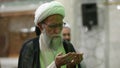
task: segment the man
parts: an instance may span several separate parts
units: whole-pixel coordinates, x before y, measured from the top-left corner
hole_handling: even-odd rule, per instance
[[[69,45],[69,42],[63,41],[62,40],[61,34],[63,22],[63,17],[64,19],[65,13],[64,8],[62,4],[58,2],[54,1],[51,1],[53,2],[43,4],[40,6],[38,8],[35,13],[35,17],[34,21],[36,26],[38,27],[41,32],[40,36],[36,38],[30,40],[24,43],[24,44],[21,50],[19,58],[18,68],[76,68],[78,66],[79,68],[79,63],[81,62],[83,58],[82,55],[84,54],[78,54],[74,52],[74,49],[72,45]],[[67,47],[68,46],[70,47]]]
[[[68,23],[65,23],[64,22],[62,31],[63,39],[69,41],[70,43],[71,39],[71,31],[70,27]]]

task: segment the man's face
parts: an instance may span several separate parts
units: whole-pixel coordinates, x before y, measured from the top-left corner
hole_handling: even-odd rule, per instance
[[[61,34],[63,23],[63,17],[60,15],[54,15],[50,16],[46,19],[45,20],[43,26],[44,24],[43,30],[44,28],[43,33],[46,37],[50,37],[45,40],[50,40],[50,43],[47,45],[50,45],[51,48],[57,48],[56,45],[58,46],[61,45],[62,41],[61,42],[62,39]]]
[[[49,36],[53,36],[61,33],[62,29],[63,21],[63,17],[60,15],[59,15],[55,14],[57,15],[53,15],[49,16],[46,20],[45,18],[44,24],[45,22],[44,26],[45,25],[46,34]]]
[[[63,39],[69,41],[71,40],[70,33],[70,28],[66,27],[64,27],[62,31]]]

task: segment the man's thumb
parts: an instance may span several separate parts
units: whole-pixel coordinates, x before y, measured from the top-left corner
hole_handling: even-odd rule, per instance
[[[60,54],[59,52],[57,56],[63,55],[63,53],[61,51]]]

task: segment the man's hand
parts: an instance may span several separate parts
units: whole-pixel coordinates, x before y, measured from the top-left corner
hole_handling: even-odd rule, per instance
[[[75,65],[80,63],[83,59],[83,53],[77,54],[78,53],[74,53],[74,57],[72,61],[71,62],[67,64],[67,68],[74,68]]]
[[[70,52],[66,54],[63,54],[61,53],[56,56],[55,61],[57,68],[59,68],[63,65],[68,65],[73,66],[80,63],[81,62],[83,58],[83,54],[77,54],[74,52]]]

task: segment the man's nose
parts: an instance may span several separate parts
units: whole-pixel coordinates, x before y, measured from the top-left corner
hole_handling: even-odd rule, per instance
[[[67,34],[66,37],[66,39],[69,39],[70,38]]]
[[[55,34],[57,34],[61,32],[61,29],[60,29],[56,27],[54,30],[53,30]]]

